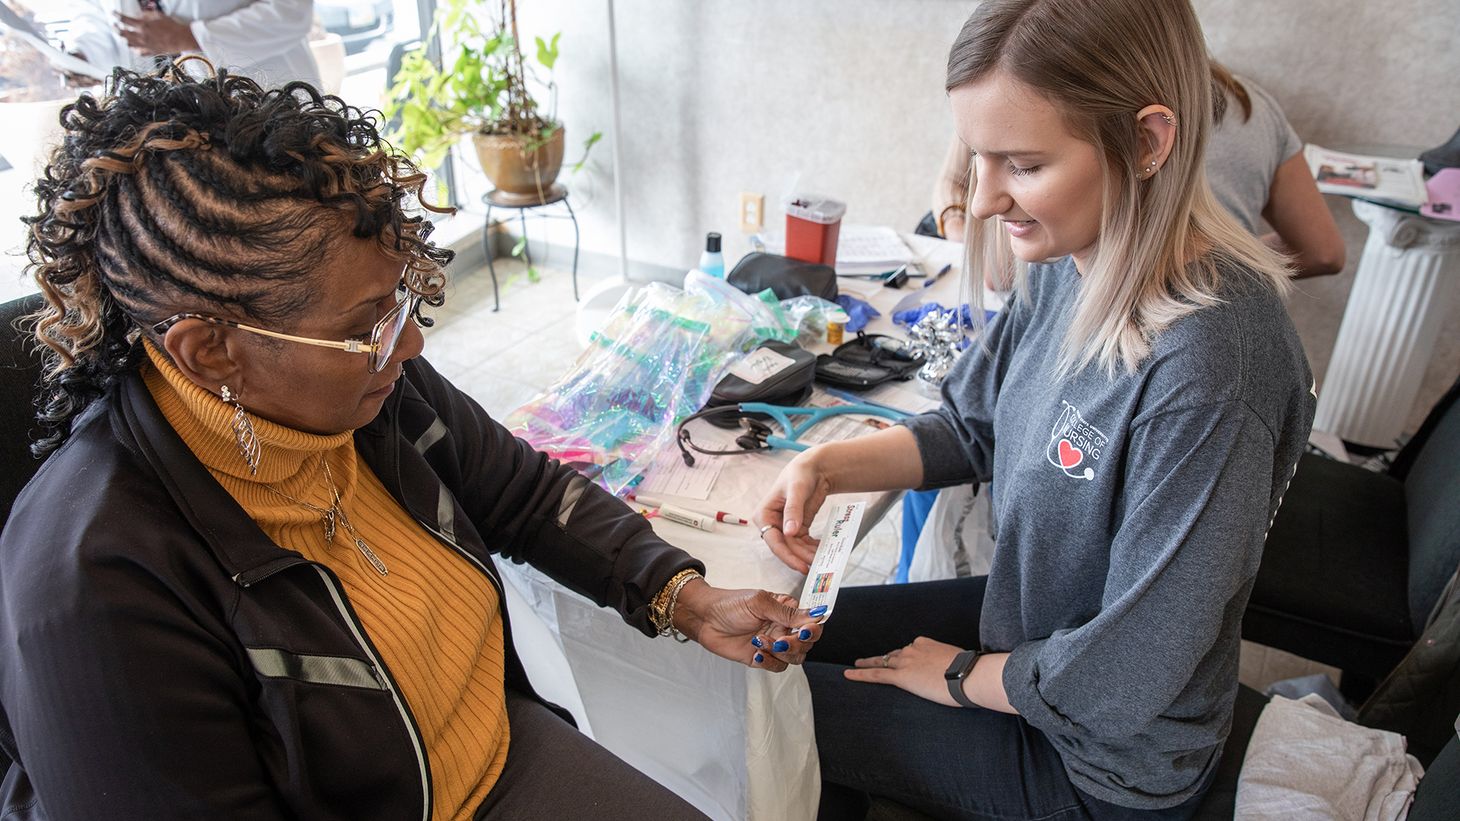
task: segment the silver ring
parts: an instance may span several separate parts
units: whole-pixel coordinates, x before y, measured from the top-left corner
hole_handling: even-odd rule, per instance
[[[764,539],[766,532],[774,528],[776,526],[767,524],[761,527],[759,531],[760,535],[760,538]]]
[[[890,668],[890,653],[887,653],[882,656],[882,668]]]

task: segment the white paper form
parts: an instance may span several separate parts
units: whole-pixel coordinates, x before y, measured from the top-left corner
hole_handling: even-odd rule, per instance
[[[807,609],[823,606],[827,608],[823,620],[831,615],[839,589],[845,576],[845,569],[860,529],[862,516],[866,506],[865,501],[834,505],[829,511],[828,524],[810,568],[799,601],[800,608]]]
[[[711,457],[696,458],[694,468],[685,465],[678,447],[667,446],[657,457],[634,492],[647,496],[671,496],[702,501],[708,499],[724,465],[723,460]]]

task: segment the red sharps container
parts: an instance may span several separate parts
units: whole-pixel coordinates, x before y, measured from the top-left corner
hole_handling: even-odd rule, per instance
[[[794,259],[831,266],[835,265],[840,223],[846,209],[845,203],[829,198],[807,195],[798,195],[786,203],[786,234],[785,255]]]

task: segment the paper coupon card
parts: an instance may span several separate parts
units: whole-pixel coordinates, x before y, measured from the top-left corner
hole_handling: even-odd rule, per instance
[[[864,501],[831,506],[827,527],[812,563],[800,596],[799,605],[803,610],[825,605],[826,611],[822,618],[823,622],[831,615],[839,589],[845,576],[845,569],[856,540],[865,507]]]

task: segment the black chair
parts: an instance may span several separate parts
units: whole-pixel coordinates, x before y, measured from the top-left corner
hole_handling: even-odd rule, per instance
[[[1310,454],[1303,456],[1270,531],[1243,625],[1244,638],[1343,669],[1346,694],[1361,699],[1367,687],[1350,687],[1349,678],[1370,684],[1389,675],[1415,644],[1460,560],[1460,389],[1459,380],[1430,413],[1417,435],[1403,448],[1390,469],[1382,474]]]
[[[22,316],[36,312],[44,303],[40,293],[0,304],[0,456],[6,469],[0,472],[0,526],[7,520],[14,499],[40,466],[40,461],[31,456],[30,447],[38,433],[35,417],[35,399],[42,370],[42,364],[32,336],[16,327],[16,323]]]
[[[37,389],[43,368],[33,337],[18,327],[16,322],[23,316],[36,312],[44,304],[41,295],[37,294],[0,304],[0,463],[6,467],[0,474],[0,528],[7,520],[15,498],[42,464],[31,454],[30,447],[38,431],[35,418]],[[11,762],[0,752],[0,775],[8,770]]]

